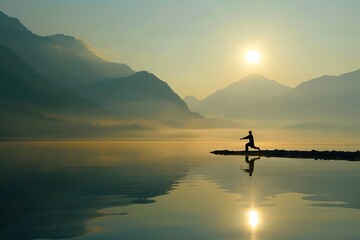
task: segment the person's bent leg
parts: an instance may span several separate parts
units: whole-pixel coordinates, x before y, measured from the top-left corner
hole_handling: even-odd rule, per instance
[[[246,152],[247,152],[250,145],[248,142],[245,146],[246,148]]]

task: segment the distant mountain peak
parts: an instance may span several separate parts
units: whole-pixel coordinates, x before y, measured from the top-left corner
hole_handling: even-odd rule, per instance
[[[192,95],[188,95],[183,98],[185,100],[186,99],[187,100],[191,100],[198,101],[199,100],[196,96]]]
[[[139,71],[133,74],[133,76],[156,76],[148,71],[144,70],[143,71]]]
[[[251,74],[243,78],[242,80],[257,79],[269,79],[264,76],[260,74],[254,73],[252,74]]]
[[[351,78],[355,78],[360,81],[360,69],[346,73],[340,75],[339,77]]]
[[[199,119],[200,115],[190,112],[186,104],[170,87],[167,83],[161,80],[153,74],[147,71],[139,71],[128,77],[116,78],[104,80],[103,81],[86,85],[76,88],[77,93],[84,97],[99,103],[107,107],[113,111],[129,117],[143,117],[147,118],[151,117],[156,118],[160,116],[170,119],[176,118],[181,119],[190,117]]]
[[[132,75],[130,77],[134,79],[143,80],[154,80],[164,82],[155,75],[152,73],[148,71],[143,70],[145,71],[140,71],[136,72]]]
[[[336,83],[341,84],[345,82],[351,81],[360,82],[360,69],[353,71],[336,76],[337,75],[325,75],[305,81],[299,84],[296,88],[297,89],[305,89],[309,90],[314,88],[314,86],[318,86],[319,87],[322,85],[332,83]]]
[[[221,118],[226,117],[233,118],[244,117],[243,109],[253,106],[257,102],[265,101],[280,95],[290,90],[290,88],[279,83],[273,80],[271,80],[259,74],[251,74],[232,84],[211,94],[202,100],[198,100],[188,97],[184,99],[193,111],[197,111],[201,114],[208,117],[219,117]]]
[[[71,41],[75,41],[77,40],[76,38],[72,36],[59,33],[49,36],[54,39],[65,40]]]
[[[241,87],[242,88],[246,87],[261,88],[268,86],[277,86],[281,87],[285,89],[288,89],[289,87],[282,84],[274,80],[267,78],[264,76],[260,74],[251,74],[233,83],[227,87],[217,91],[222,91],[222,90],[236,87],[237,88]]]
[[[17,18],[11,17],[0,11],[0,29],[6,30],[9,31],[19,32],[28,33],[33,33],[25,27]]]
[[[72,49],[75,51],[81,50],[82,51],[87,50],[91,52],[92,52],[92,50],[90,46],[84,41],[80,39],[78,39],[72,36],[61,34],[55,34],[48,37],[57,43],[59,46]]]
[[[196,109],[198,106],[200,102],[200,100],[198,100],[196,96],[190,95],[186,96],[183,99],[183,101],[187,104],[190,109]]]
[[[307,81],[305,81],[299,84],[295,89],[301,89],[299,90],[306,89],[308,90],[313,89],[314,86],[320,84],[320,85],[325,84],[330,81],[336,81],[338,80],[338,76],[330,75],[324,75]]]
[[[243,78],[239,81],[237,82],[243,82],[245,83],[250,82],[254,83],[263,82],[274,82],[279,83],[274,80],[268,78],[260,74],[251,74]]]

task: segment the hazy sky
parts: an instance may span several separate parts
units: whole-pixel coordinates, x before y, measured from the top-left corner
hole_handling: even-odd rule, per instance
[[[202,98],[212,92],[242,78],[251,73],[259,73],[288,86],[294,86],[303,81],[326,74],[336,75],[360,68],[360,0],[276,0],[272,1],[266,0],[151,0],[0,0],[0,9],[10,16],[17,17],[31,30],[36,34],[45,35],[60,33],[71,35],[85,40],[98,49],[110,60],[127,63],[135,70],[149,70],[166,82],[183,97],[189,94]],[[251,66],[242,59],[246,49],[257,48],[263,56],[261,64]]]

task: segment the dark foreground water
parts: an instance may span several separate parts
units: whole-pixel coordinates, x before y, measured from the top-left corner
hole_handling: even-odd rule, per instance
[[[128,240],[167,239],[254,239],[278,239],[328,239],[360,239],[360,162],[267,158],[255,159],[251,157],[247,159],[243,156],[216,156],[209,154],[210,150],[235,147],[225,143],[132,143],[110,142],[0,142],[0,239],[124,239]]]

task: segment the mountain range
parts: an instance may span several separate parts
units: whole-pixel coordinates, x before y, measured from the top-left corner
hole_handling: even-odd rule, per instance
[[[114,63],[106,61],[95,54],[91,51],[91,47],[82,40],[77,39],[71,36],[67,36],[62,34],[58,34],[51,36],[40,36],[33,33],[24,26],[18,19],[10,17],[0,11],[0,44],[9,48],[31,66],[35,70],[57,85],[62,86],[70,87],[94,82],[109,78],[125,76],[129,76],[136,72],[125,64]]]
[[[155,75],[145,71],[140,71],[128,77],[110,79],[99,82],[81,86],[74,89],[79,95],[105,106],[112,111],[120,114],[124,117],[139,118],[150,118],[169,119],[200,118],[200,115],[196,113],[190,112],[184,101],[169,87],[167,83],[157,78]]]
[[[207,128],[250,126],[254,122],[285,122],[283,127],[296,128],[315,128],[330,129],[339,125],[356,125],[360,115],[358,104],[360,100],[360,70],[336,76],[324,76],[306,81],[294,88],[288,87],[258,74],[251,75],[211,94],[200,101],[195,96],[188,96],[182,99],[171,88],[168,84],[147,71],[136,72],[125,64],[111,63],[97,56],[86,42],[75,37],[58,34],[51,36],[38,36],[26,28],[18,19],[10,17],[0,11],[0,110],[1,118],[0,137],[15,136],[25,132],[27,136],[44,136],[48,133],[60,135],[65,137],[77,132],[77,136],[115,135],[130,130],[143,130],[148,128],[135,123],[151,121],[173,127]],[[94,126],[94,121],[106,122],[110,121],[114,125]],[[244,121],[245,125],[237,123]]]
[[[207,117],[226,118],[234,119],[239,118],[246,118],[246,113],[244,110],[254,107],[263,101],[287,92],[290,88],[282,85],[274,81],[257,74],[253,74],[244,78],[240,81],[238,81],[230,85],[211,94],[204,99],[200,101],[193,96],[188,96],[184,98],[185,101],[192,110],[200,113]]]
[[[294,88],[288,87],[259,75],[251,75],[224,88],[213,93],[201,100],[196,99],[194,96],[188,96],[183,99],[192,111],[196,111],[207,117],[213,117],[229,119],[239,119],[248,121],[259,120],[267,121],[274,120],[286,120],[304,122],[320,122],[345,124],[350,123],[355,123],[360,116],[360,112],[358,106],[360,102],[360,70],[359,70],[337,76],[329,76],[327,75],[304,82]]]
[[[171,89],[169,85],[152,74],[145,71],[136,72],[125,64],[106,62],[91,51],[91,47],[84,42],[73,37],[59,34],[51,36],[43,37],[34,34],[29,30],[17,19],[0,12],[0,111],[1,117],[0,137],[33,136],[49,136],[53,134],[64,136],[80,136],[113,135],[117,132],[123,133],[129,129],[135,131],[148,129],[133,122],[140,121],[169,121],[178,125],[185,120],[199,120],[203,119],[199,114],[191,112],[181,98]],[[93,125],[94,121],[111,122],[108,126]]]

